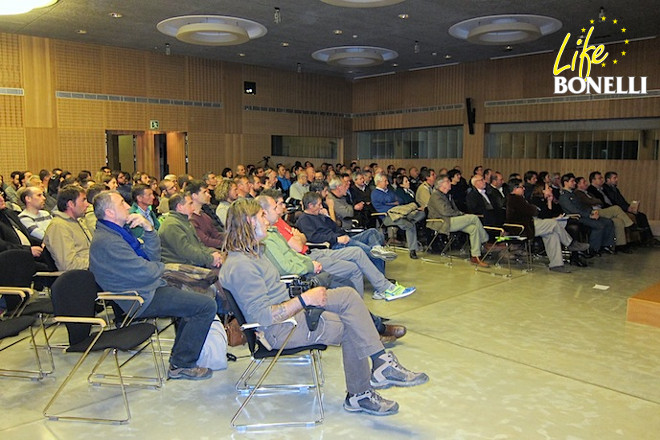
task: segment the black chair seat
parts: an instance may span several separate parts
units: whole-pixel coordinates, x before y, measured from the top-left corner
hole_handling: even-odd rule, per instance
[[[92,348],[92,351],[98,351],[110,348],[115,348],[121,350],[129,350],[135,348],[149,339],[156,329],[155,325],[148,323],[139,323],[117,329],[104,331],[100,338],[96,342]],[[97,334],[93,334],[82,341],[67,348],[66,352],[84,352],[89,346]]]
[[[52,315],[54,314],[52,301],[48,298],[40,298],[28,304],[22,312],[21,315],[32,315],[41,313],[43,314]]]
[[[282,352],[282,356],[293,355],[304,351],[317,350],[326,350],[327,346],[322,344],[315,344],[292,348],[285,348]],[[277,354],[278,349],[268,350],[262,346],[259,346],[257,350],[253,354],[254,359],[262,359],[266,358],[273,357]]]
[[[28,328],[33,324],[36,318],[32,316],[20,316],[6,321],[0,321],[0,339],[18,335],[19,333]]]

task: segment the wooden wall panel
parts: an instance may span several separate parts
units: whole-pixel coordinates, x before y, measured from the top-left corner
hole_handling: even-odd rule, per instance
[[[149,119],[146,114],[148,105],[136,103],[113,102],[108,102],[103,103],[105,114],[105,118],[103,122],[104,129],[112,130],[147,130],[149,127]]]
[[[234,167],[234,164],[230,162],[226,156],[225,137],[217,133],[202,133],[196,132],[188,136],[189,148],[189,172],[199,179],[205,173],[209,171],[219,174],[224,167]]]
[[[194,58],[190,58],[188,62],[188,95],[190,100],[217,102],[222,102],[223,96],[222,68],[223,64],[220,61]]]
[[[243,141],[244,136],[239,134],[226,134],[224,146],[225,146],[225,160],[227,164],[226,166],[234,169],[237,164],[241,163],[245,163],[242,155],[244,146]]]
[[[223,109],[213,108],[187,107],[186,109],[188,117],[187,126],[190,131],[221,133],[224,133],[224,119],[223,115],[225,111]]]
[[[0,34],[0,87],[18,88],[22,87],[21,74],[21,63],[19,43],[19,38],[17,35],[5,34]]]
[[[105,131],[101,129],[92,130],[90,129],[61,129],[58,130],[58,146],[60,158],[60,162],[58,166],[63,169],[67,169],[73,173],[85,169],[98,169],[101,165],[105,163]]]
[[[187,58],[179,56],[166,56],[142,52],[143,56],[146,60],[147,88],[147,96],[154,97],[176,99],[188,99],[187,80]]]
[[[142,97],[147,96],[146,62],[144,52],[122,48],[106,47],[102,48],[103,93],[119,95],[138,96]]]
[[[54,60],[56,76],[55,86],[57,91],[69,91],[93,93],[103,93],[103,73],[102,50],[101,46],[62,41],[58,40],[52,40],[52,45],[54,48]]]
[[[224,128],[225,133],[232,134],[238,134],[242,133],[243,127],[243,105],[249,105],[247,99],[249,96],[243,94],[243,77],[242,66],[234,63],[224,63],[222,76],[222,80],[224,88],[223,108]]]
[[[13,127],[18,128],[24,126],[23,110],[24,106],[24,98],[19,96],[4,95],[0,95],[0,109],[3,109],[0,113],[0,128],[8,128]]]
[[[54,81],[52,69],[50,44],[47,40],[35,37],[20,36],[23,86],[25,97],[25,127],[55,127],[55,104]]]
[[[96,129],[106,129],[105,109],[106,103],[102,101],[94,101],[71,99],[57,99],[57,110],[58,126],[61,128]]]
[[[0,160],[0,172],[4,177],[6,182],[8,181],[10,172],[16,170],[23,171],[28,169],[26,150],[25,134],[23,128],[0,128],[0,151],[2,151],[2,160]]]
[[[186,173],[185,162],[185,146],[184,133],[180,132],[170,132],[166,134],[167,152],[167,158],[169,166],[169,172],[178,175]]]
[[[188,131],[188,108],[183,106],[167,105],[160,105],[150,104],[145,106],[145,110],[146,118],[142,129],[146,129],[149,120],[158,120],[160,124],[160,131]]]
[[[36,174],[42,168],[51,169],[61,165],[58,135],[58,130],[54,128],[27,128],[25,131],[27,159],[30,169]]]

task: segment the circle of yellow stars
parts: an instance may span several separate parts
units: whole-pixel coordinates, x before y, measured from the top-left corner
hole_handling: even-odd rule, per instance
[[[603,23],[607,22],[607,17],[604,15],[596,19],[589,19],[590,27],[598,22]],[[621,33],[625,35],[627,30],[624,26],[620,28]],[[619,20],[615,18],[611,21],[615,25],[619,25]],[[620,61],[616,58],[612,59],[612,64],[616,65]],[[620,52],[621,57],[625,57],[627,53],[625,50]],[[588,31],[585,27],[581,29],[583,35]],[[627,45],[629,44],[629,40],[624,38],[624,44]],[[577,43],[578,45],[582,44],[582,39],[578,39]],[[604,61],[601,65],[601,67],[606,67],[606,63]]]

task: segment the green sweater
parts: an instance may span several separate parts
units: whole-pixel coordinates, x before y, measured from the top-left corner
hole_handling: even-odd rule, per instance
[[[314,272],[313,260],[309,257],[301,254],[293,250],[278,230],[271,227],[266,238],[262,242],[265,246],[265,255],[268,259],[277,269],[280,275],[302,275]]]
[[[170,211],[158,229],[158,234],[161,240],[161,258],[164,263],[179,263],[211,268],[213,263],[213,258],[212,254],[216,250],[206,246],[201,242],[188,218],[184,215],[174,211]]]

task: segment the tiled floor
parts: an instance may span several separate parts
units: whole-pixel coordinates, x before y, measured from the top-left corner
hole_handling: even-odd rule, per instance
[[[270,438],[323,439],[380,438],[395,439],[656,439],[660,430],[660,329],[626,322],[626,298],[660,280],[657,249],[639,249],[632,255],[606,256],[592,260],[589,269],[575,269],[572,274],[550,273],[539,265],[530,273],[515,272],[511,279],[476,271],[465,261],[455,260],[453,267],[421,261],[410,261],[405,253],[388,265],[388,275],[407,285],[416,284],[418,292],[404,299],[387,303],[365,298],[372,311],[408,326],[408,335],[393,348],[403,365],[429,373],[431,382],[413,389],[388,389],[381,394],[400,403],[401,409],[398,415],[383,418],[347,413],[340,407],[345,394],[339,349],[331,348],[322,356],[327,381],[324,391],[326,422],[314,428],[285,428],[264,432],[238,433],[228,424],[240,401],[232,387],[247,362],[245,358],[231,364],[228,370],[216,372],[212,380],[201,382],[171,381],[161,390],[132,390],[129,395],[133,419],[123,426],[47,421],[41,415],[42,409],[77,356],[55,352],[56,373],[40,383],[16,379],[0,379],[0,400],[3,416],[0,420],[0,439],[27,439],[156,438],[169,439]],[[250,416],[280,414],[297,416],[310,409],[313,393],[302,393],[281,398],[257,399]],[[105,388],[88,390],[85,385],[68,402],[94,410],[117,411],[121,403],[117,397],[103,397],[117,391]],[[29,351],[17,348],[12,354],[0,353],[2,364],[27,360]],[[610,285],[607,291],[593,289],[594,284]],[[239,356],[246,350],[231,350]]]

